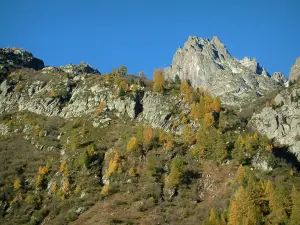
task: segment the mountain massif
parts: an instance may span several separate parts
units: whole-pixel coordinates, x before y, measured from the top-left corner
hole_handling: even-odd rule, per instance
[[[300,61],[298,57],[288,80],[279,71],[270,76],[266,69],[261,67],[255,58],[236,59],[230,55],[223,43],[215,36],[212,40],[195,37],[189,37],[183,48],[179,48],[174,55],[171,67],[154,71],[153,81],[142,76],[128,75],[126,66],[121,66],[110,73],[102,74],[95,68],[83,62],[77,65],[70,64],[65,66],[45,66],[44,62],[27,51],[17,48],[0,48],[0,224],[183,224],[231,225],[244,224],[299,224],[300,192],[300,110]]]
[[[248,103],[273,90],[280,87],[286,82],[286,78],[280,73],[276,73],[271,76],[268,73],[265,68],[261,67],[255,58],[246,57],[242,60],[238,60],[231,56],[223,43],[215,35],[212,40],[195,37],[190,37],[185,43],[183,47],[178,49],[175,54],[170,68],[165,69],[166,78],[173,80],[177,74],[181,79],[190,80],[193,87],[202,87],[205,89],[209,89],[214,95],[219,96],[224,103],[232,105]]]

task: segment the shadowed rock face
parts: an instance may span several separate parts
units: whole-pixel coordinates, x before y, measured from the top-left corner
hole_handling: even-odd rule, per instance
[[[281,86],[283,82],[279,82],[275,79],[271,79],[266,70],[259,65],[255,58],[252,59],[247,57],[240,61],[231,56],[224,45],[217,37],[213,37],[212,40],[195,37],[189,37],[183,48],[178,49],[173,58],[171,66],[165,70],[166,79],[174,80],[177,74],[181,79],[190,80],[192,85],[195,87],[202,87],[211,91],[214,95],[219,96],[224,103],[231,105],[237,105],[247,103],[253,101],[258,97]]]
[[[295,63],[291,68],[291,70],[289,76],[289,81],[294,82],[300,77],[300,57],[298,57]]]

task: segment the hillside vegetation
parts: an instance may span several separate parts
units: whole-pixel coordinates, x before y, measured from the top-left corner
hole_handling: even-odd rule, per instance
[[[142,76],[127,75],[127,68],[123,66],[107,74],[80,72],[72,74],[52,68],[39,71],[26,68],[18,68],[6,74],[1,85],[2,110],[0,121],[0,224],[7,224],[208,224],[212,225],[227,224],[300,224],[300,180],[297,162],[283,156],[286,150],[275,146],[273,142],[247,125],[251,114],[222,104],[221,100],[202,88],[193,88],[188,80],[181,80],[177,76],[174,81],[165,81],[163,70],[154,70],[153,82]],[[33,86],[40,82],[45,82],[39,86]]]

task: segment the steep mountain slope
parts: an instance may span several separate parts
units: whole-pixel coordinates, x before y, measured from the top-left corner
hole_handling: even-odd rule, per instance
[[[109,74],[101,75],[99,71],[84,63],[57,67],[25,67],[27,59],[33,58],[32,54],[26,53],[23,58],[17,57],[18,53],[11,49],[3,49],[4,54],[1,61],[3,77],[0,88],[0,224],[7,224],[188,224],[237,224],[230,215],[235,207],[242,210],[235,212],[238,220],[247,221],[251,224],[279,224],[275,221],[285,218],[285,222],[294,221],[295,210],[299,208],[293,197],[297,193],[300,181],[297,163],[287,165],[284,158],[277,159],[273,154],[272,141],[267,138],[247,129],[247,119],[229,107],[223,108],[219,99],[214,97],[208,92],[193,88],[186,82],[163,82],[159,91],[154,91],[155,83],[144,78],[128,75],[121,76],[117,69]],[[288,196],[285,202],[277,201],[274,207],[274,196],[268,194],[267,189],[281,200]],[[243,63],[254,69],[246,58]],[[272,214],[276,208],[281,209],[280,213]],[[290,195],[292,184],[297,188]]]
[[[283,76],[278,81],[278,74],[273,78],[271,78],[264,68],[260,67],[255,58],[251,59],[247,57],[240,61],[232,57],[227,50],[224,44],[215,36],[211,40],[194,37],[189,37],[183,48],[179,48],[174,55],[171,67],[165,70],[166,75],[169,79],[174,80],[177,74],[181,79],[190,80],[193,87],[201,87],[205,89],[209,89],[213,94],[220,97],[223,103],[231,105],[243,104],[254,101],[257,98],[281,86],[285,81]]]

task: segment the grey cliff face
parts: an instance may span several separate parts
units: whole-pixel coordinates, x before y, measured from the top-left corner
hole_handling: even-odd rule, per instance
[[[288,81],[286,77],[285,77],[283,73],[279,72],[274,72],[271,78],[273,79],[278,83],[283,86]]]
[[[8,49],[0,49],[1,64],[3,65],[0,70],[5,75],[0,83],[0,113],[4,113],[29,110],[27,111],[46,116],[59,116],[68,119],[82,116],[92,120],[95,127],[101,126],[111,120],[108,116],[107,113],[120,117],[128,116],[129,118],[148,123],[154,127],[158,127],[167,130],[173,129],[176,132],[172,126],[173,122],[179,120],[179,115],[172,114],[171,112],[181,110],[185,105],[179,100],[170,96],[166,96],[148,91],[144,91],[140,86],[137,91],[122,97],[116,97],[115,92],[115,88],[112,84],[108,84],[99,76],[101,72],[87,64],[83,63],[76,65],[69,64],[69,65],[57,67],[44,67],[44,63],[33,57],[31,53],[25,51]],[[16,65],[15,69],[30,65],[35,69],[42,69],[37,71],[32,69],[20,70],[14,75],[8,77],[8,71],[4,69],[10,65]],[[95,112],[101,101],[105,103],[105,108],[100,115],[95,116]],[[6,131],[3,127],[0,130]],[[37,61],[37,64],[32,63]]]
[[[98,76],[87,76],[83,74],[73,77],[68,76],[64,73],[50,74],[51,79],[46,81],[45,77],[50,75],[39,72],[34,81],[25,78],[21,81],[17,83],[13,83],[8,80],[4,80],[0,86],[0,113],[6,113],[18,111],[27,111],[46,116],[59,116],[68,119],[79,117],[85,117],[89,120],[92,120],[95,127],[103,126],[111,120],[107,115],[109,113],[121,118],[128,117],[149,124],[154,127],[169,130],[173,129],[174,133],[179,131],[171,127],[175,120],[176,121],[180,120],[180,115],[173,114],[170,112],[181,110],[185,105],[179,100],[170,96],[164,96],[160,94],[147,91],[141,91],[135,92],[130,96],[116,97],[114,93],[114,89],[105,85],[104,81],[100,79],[97,82],[93,79]],[[101,101],[105,103],[105,108],[100,115],[95,116],[95,112]],[[51,95],[51,91],[56,94]],[[22,87],[21,91],[18,87]]]
[[[177,74],[182,79],[191,81],[193,87],[203,87],[204,89],[208,89],[216,96],[220,96],[223,103],[231,105],[242,104],[253,101],[258,97],[282,85],[274,79],[271,79],[267,71],[258,64],[255,58],[251,59],[247,57],[240,61],[231,56],[224,45],[217,37],[213,37],[212,40],[195,37],[189,37],[183,48],[178,49],[173,58],[171,67],[165,70],[165,75],[168,79],[173,80]]]
[[[291,68],[291,70],[289,76],[289,81],[294,82],[300,77],[300,57],[298,57],[295,63]]]
[[[249,125],[254,126],[259,132],[267,135],[270,140],[274,138],[278,145],[283,145],[288,146],[289,151],[295,154],[300,162],[300,159],[300,99],[300,87],[295,86],[290,90],[286,89],[276,96],[274,100],[275,104],[275,107],[265,107],[260,113],[256,114],[252,117]]]

